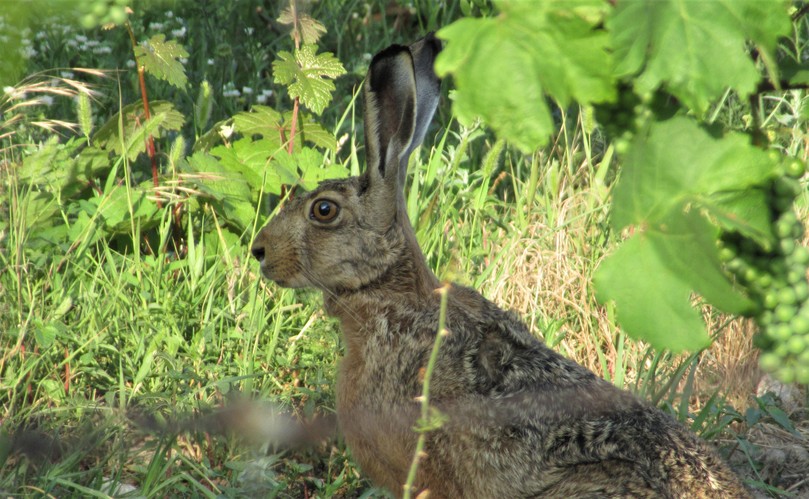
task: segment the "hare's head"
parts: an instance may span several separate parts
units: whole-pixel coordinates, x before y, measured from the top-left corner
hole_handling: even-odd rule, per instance
[[[263,275],[284,287],[313,287],[332,292],[357,290],[392,275],[403,264],[418,275],[427,272],[406,215],[403,190],[409,156],[422,141],[437,104],[439,93],[439,81],[433,72],[433,62],[441,43],[431,35],[407,47],[394,44],[373,57],[364,85],[366,170],[362,176],[322,182],[316,189],[292,198],[258,235],[251,251],[260,262]]]

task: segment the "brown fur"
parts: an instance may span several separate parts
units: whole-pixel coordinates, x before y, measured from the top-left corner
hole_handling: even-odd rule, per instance
[[[431,403],[449,418],[440,429],[430,432],[416,482],[417,490],[430,490],[430,497],[548,497],[583,498],[624,497],[709,498],[748,497],[746,490],[710,447],[670,417],[555,352],[538,340],[514,314],[501,310],[472,289],[452,285],[448,296],[447,325],[450,332],[441,348],[432,381]],[[317,189],[291,201],[260,233],[252,249],[266,277],[288,287],[316,287],[323,291],[326,311],[340,320],[346,351],[339,368],[337,403],[338,422],[355,459],[373,481],[400,496],[415,449],[417,435],[412,429],[419,413],[416,399],[422,392],[421,376],[435,339],[439,313],[438,280],[426,265],[405,212],[402,191],[408,156],[423,137],[438,100],[438,82],[430,69],[439,44],[431,36],[408,47],[393,46],[374,57],[366,83],[366,136],[368,167],[364,176],[322,183]],[[329,222],[316,221],[313,210],[323,199],[340,208],[337,216]]]

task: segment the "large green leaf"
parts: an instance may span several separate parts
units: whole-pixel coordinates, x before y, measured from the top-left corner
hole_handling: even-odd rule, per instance
[[[281,145],[282,118],[281,114],[268,106],[258,105],[253,105],[251,112],[240,112],[233,116],[235,130],[247,137],[251,137],[257,135],[269,139],[277,139],[278,145]]]
[[[617,232],[630,225],[648,226],[658,224],[674,209],[688,202],[709,206],[718,216],[722,206],[714,196],[718,193],[738,191],[761,185],[777,174],[777,163],[762,150],[751,145],[748,135],[729,133],[722,137],[713,137],[693,120],[685,117],[676,117],[667,121],[654,123],[649,129],[637,134],[631,143],[625,158],[622,173],[614,192],[612,223]],[[729,206],[727,216],[735,216],[733,207]]]
[[[148,73],[171,84],[176,87],[183,89],[187,83],[187,79],[184,68],[180,60],[189,56],[188,52],[178,42],[171,40],[166,42],[164,34],[157,34],[145,42],[135,47],[134,51],[138,64],[143,66]]]
[[[715,243],[716,229],[694,210],[674,210],[665,222],[634,235],[622,243],[616,252],[601,263],[594,278],[597,299],[602,302],[614,301],[618,320],[623,328],[633,337],[647,341],[658,349],[665,348],[676,352],[705,348],[711,343],[700,314],[692,305],[692,294],[697,291],[721,309],[735,313],[747,311],[751,306],[749,300],[736,291],[721,270]]]
[[[242,229],[249,226],[255,214],[255,205],[252,191],[250,186],[242,174],[225,166],[213,156],[204,152],[195,152],[187,161],[190,168],[195,172],[201,174],[192,180],[197,189],[209,197],[213,204],[217,206],[220,214]]]
[[[744,97],[754,91],[761,76],[747,50],[746,43],[751,40],[764,52],[773,53],[778,37],[790,33],[791,25],[784,0],[716,0],[704,1],[682,0],[623,0],[618,2],[614,14],[607,19],[607,26],[612,35],[612,46],[615,52],[616,74],[622,77],[633,77],[638,93],[646,95],[662,85],[690,108],[700,114],[729,87]]]
[[[277,20],[280,23],[286,25],[292,25],[292,29],[296,30],[299,32],[304,44],[315,44],[322,35],[326,33],[326,27],[321,23],[305,13],[299,12],[295,12],[289,7],[282,11]]]
[[[289,172],[288,175],[292,176],[299,172],[300,176],[299,183],[307,190],[314,189],[320,181],[328,179],[347,177],[349,173],[346,168],[339,164],[323,165],[324,159],[323,153],[311,148],[305,147],[291,156],[286,151],[282,151],[273,157],[273,166],[276,170]]]
[[[278,52],[278,60],[273,61],[274,81],[281,84],[288,85],[290,98],[299,98],[301,103],[316,114],[320,114],[331,100],[331,94],[335,89],[334,83],[330,80],[338,77],[346,72],[341,63],[330,53],[316,54],[317,47],[312,44],[305,44],[293,54],[285,51]]]
[[[676,117],[667,121],[655,123],[638,133],[630,144],[613,198],[612,224],[618,232],[631,226],[634,233],[616,252],[602,263],[596,275],[597,296],[601,301],[614,300],[619,321],[629,334],[648,341],[657,347],[677,350],[701,348],[707,340],[704,323],[691,305],[691,293],[700,294],[710,303],[727,312],[742,313],[751,311],[752,303],[736,290],[722,270],[716,244],[719,228],[734,230],[766,243],[771,236],[769,212],[761,188],[777,174],[778,165],[770,155],[750,144],[749,137],[736,133],[729,133],[722,137],[712,135],[690,118]]]
[[[291,131],[292,111],[282,115],[273,109],[266,106],[255,105],[250,112],[241,112],[233,116],[236,131],[247,137],[261,136],[270,143],[275,144],[279,147],[290,139]],[[305,141],[326,149],[332,150],[336,149],[336,140],[333,134],[327,131],[318,123],[314,121],[304,113],[298,114],[295,148],[296,152],[301,149],[301,142]]]
[[[254,201],[257,200],[259,190],[280,195],[282,185],[294,184],[297,180],[297,175],[292,171],[272,167],[271,160],[273,156],[286,153],[271,142],[265,140],[251,141],[248,137],[235,141],[230,147],[220,146],[211,149],[210,153],[220,158],[220,163],[228,172],[240,174],[245,180],[252,190]]]
[[[146,120],[142,100],[124,107],[97,130],[93,137],[93,141],[96,146],[103,149],[112,150],[119,155],[126,151],[129,158],[134,159],[137,155],[146,151],[146,143],[145,138],[150,134],[158,136],[160,131],[173,130],[180,130],[185,120],[184,116],[174,108],[172,103],[165,101],[155,101],[150,103],[150,119]],[[120,138],[119,122],[122,118],[124,138]]]
[[[545,98],[545,93],[565,106],[573,99],[583,104],[613,100],[615,96],[611,54],[608,49],[608,34],[598,27],[607,3],[599,1],[582,1],[560,2],[554,1],[528,2],[514,0],[498,2],[501,14],[495,18],[475,19],[462,19],[439,31],[438,36],[448,42],[437,58],[436,71],[441,76],[452,74],[457,89],[453,104],[456,115],[467,124],[478,115],[502,136],[527,152],[545,143],[555,129]]]

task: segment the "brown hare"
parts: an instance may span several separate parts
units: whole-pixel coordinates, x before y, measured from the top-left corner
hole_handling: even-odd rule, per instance
[[[323,292],[326,311],[340,320],[345,347],[337,384],[337,414],[340,427],[352,455],[372,481],[401,496],[418,437],[413,428],[417,417],[422,375],[437,333],[439,310],[438,280],[427,266],[406,213],[403,191],[409,156],[422,141],[437,105],[440,83],[433,71],[433,61],[442,46],[430,35],[408,47],[393,45],[373,57],[364,86],[364,114],[367,166],[364,176],[322,182],[316,190],[293,197],[259,234],[251,252],[260,261],[262,274],[282,287],[316,287]],[[431,403],[448,417],[443,427],[429,433],[414,492],[429,490],[430,498],[611,497],[702,498],[750,497],[738,479],[710,447],[669,416],[556,353],[532,335],[515,314],[501,310],[474,290],[453,284],[449,292],[446,324],[450,333],[443,342],[432,380]]]

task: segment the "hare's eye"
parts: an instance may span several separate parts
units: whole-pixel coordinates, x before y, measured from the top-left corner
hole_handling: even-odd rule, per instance
[[[310,217],[320,222],[330,222],[335,219],[339,212],[339,207],[335,202],[324,199],[319,199],[314,202],[312,206]]]

